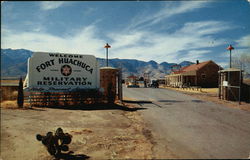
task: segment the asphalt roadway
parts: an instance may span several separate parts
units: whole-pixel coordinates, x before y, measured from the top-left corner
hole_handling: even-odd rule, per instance
[[[171,90],[159,88],[128,88],[124,87],[123,93],[125,97],[132,99],[131,103],[136,103],[147,109],[137,111],[140,112],[148,128],[152,131],[154,148],[153,147],[154,158],[186,158],[228,159],[248,158],[250,153],[250,112],[238,109],[230,108],[209,102],[200,100],[182,93]]]

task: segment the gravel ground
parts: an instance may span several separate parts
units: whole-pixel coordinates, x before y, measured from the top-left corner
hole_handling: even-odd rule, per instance
[[[127,158],[146,159],[150,159],[152,154],[152,146],[150,138],[152,138],[150,131],[146,129],[140,114],[136,111],[135,106],[131,105],[124,106],[118,105],[113,106],[99,106],[83,108],[43,108],[21,109],[14,109],[15,107],[11,109],[1,108],[1,155],[0,159],[7,160],[50,160],[55,159],[50,156],[46,149],[35,137],[37,133],[44,135],[49,131],[54,131],[60,126],[64,131],[73,135],[72,143],[69,146],[70,150],[75,153],[67,154],[66,153],[62,159],[122,159]]]

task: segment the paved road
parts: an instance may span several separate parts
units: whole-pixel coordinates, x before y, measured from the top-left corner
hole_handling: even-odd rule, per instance
[[[124,97],[132,98],[140,101],[144,101],[144,103],[138,103],[143,107],[148,109],[138,111],[142,114],[142,115],[146,123],[151,130],[155,141],[154,154],[154,158],[235,158],[248,158],[250,153],[250,112],[244,111],[237,109],[229,108],[209,102],[203,101],[193,97],[174,91],[165,89],[145,88],[124,88]],[[152,101],[152,103],[148,103],[147,101]]]

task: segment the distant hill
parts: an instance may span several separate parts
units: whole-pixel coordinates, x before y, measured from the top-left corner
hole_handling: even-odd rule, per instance
[[[22,49],[13,50],[11,49],[1,49],[1,76],[21,76],[26,75],[27,71],[27,59],[32,56],[33,52],[28,50]]]
[[[109,59],[109,66],[111,66],[117,68],[122,68],[123,76],[124,78],[130,75],[144,76],[143,75],[143,73],[147,73],[152,77],[159,78],[163,78],[167,73],[168,75],[171,71],[172,66],[177,64],[178,63],[173,63],[163,62],[159,64],[156,62],[152,60],[148,62],[138,60],[134,59],[121,59],[115,58],[117,59]],[[4,77],[14,77],[25,76],[27,72],[27,59],[32,56],[33,52],[29,50],[23,49],[1,49],[1,76]],[[106,60],[101,58],[97,58],[98,61],[101,67],[105,66],[106,64]],[[182,66],[186,66],[190,65],[195,63],[193,63],[188,61],[184,61],[178,64]]]

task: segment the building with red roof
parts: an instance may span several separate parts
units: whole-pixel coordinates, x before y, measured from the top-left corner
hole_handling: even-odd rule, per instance
[[[210,60],[200,63],[197,59],[197,63],[189,66],[183,67],[180,70],[172,72],[170,75],[165,76],[166,80],[166,85],[169,86],[176,87],[191,86],[210,87],[214,87],[218,86],[218,71],[220,70],[220,66],[218,65],[214,62]]]
[[[133,75],[131,75],[127,77],[125,81],[126,81],[125,84],[128,85],[137,85],[138,77]]]

